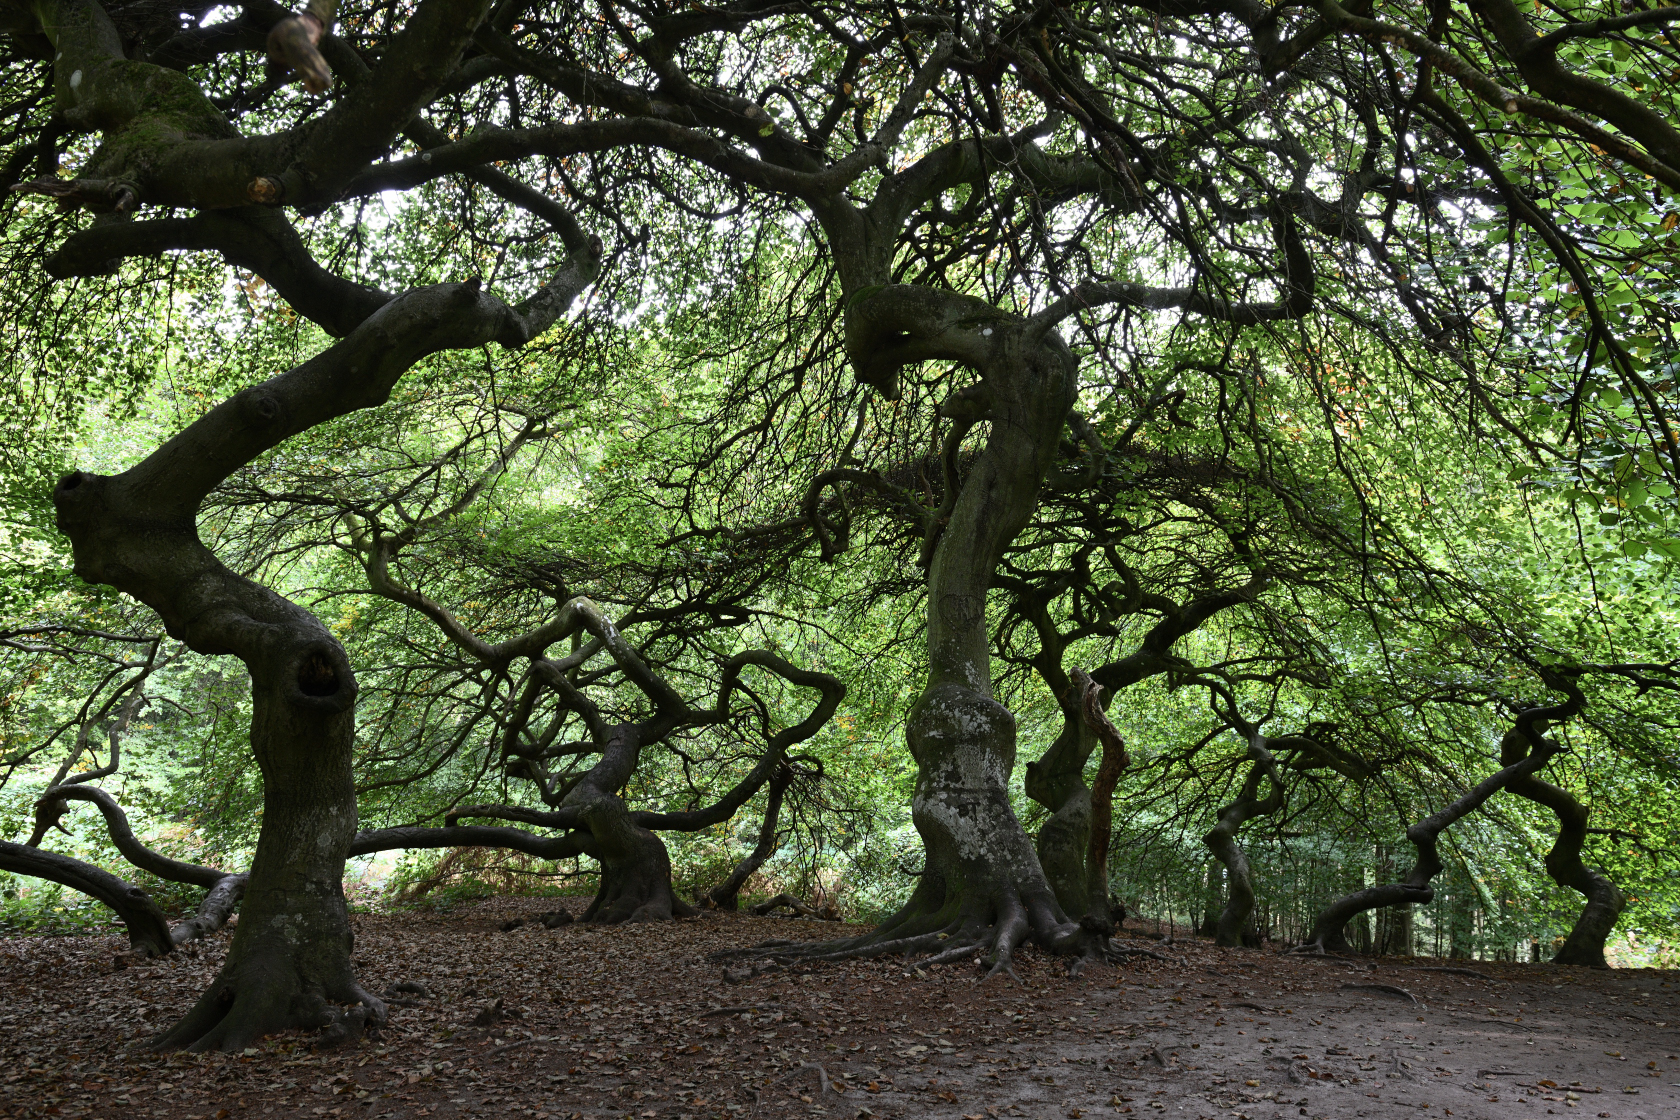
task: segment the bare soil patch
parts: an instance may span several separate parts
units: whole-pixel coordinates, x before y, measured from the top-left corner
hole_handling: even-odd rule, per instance
[[[172,961],[113,968],[121,937],[0,940],[0,1115],[191,1119],[297,1117],[370,1118],[518,1116],[549,1120],[756,1120],[769,1117],[1069,1117],[1118,1115],[1263,1120],[1433,1115],[1484,1118],[1565,1115],[1653,1120],[1680,1116],[1680,979],[1674,973],[1451,961],[1314,959],[1188,943],[1133,942],[1179,959],[1095,968],[1069,979],[1063,963],[1027,949],[1016,962],[1022,984],[1001,977],[979,985],[973,965],[919,969],[900,959],[797,966],[731,985],[708,953],[776,938],[811,940],[855,932],[836,923],[727,915],[646,926],[499,929],[508,919],[554,909],[554,900],[500,899],[450,913],[358,916],[356,957],[370,989],[413,984],[382,1036],[336,1052],[318,1053],[304,1036],[275,1036],[245,1055],[153,1055],[143,1042],[184,1013],[220,963],[228,933]]]

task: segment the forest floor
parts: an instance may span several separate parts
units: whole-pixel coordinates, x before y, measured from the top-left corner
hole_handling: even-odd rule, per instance
[[[917,969],[897,958],[792,968],[729,985],[708,953],[779,937],[806,941],[858,932],[832,923],[713,914],[694,921],[625,927],[498,928],[511,917],[554,908],[555,899],[500,899],[447,911],[357,916],[357,958],[363,982],[375,991],[409,980],[432,993],[394,1011],[383,1035],[337,1052],[315,1053],[304,1036],[275,1036],[242,1055],[153,1055],[143,1041],[182,1014],[218,968],[229,934],[168,960],[114,968],[121,937],[0,939],[0,1116],[267,1120],[277,1118],[533,1117],[537,1120],[766,1120],[785,1117],[1077,1118],[1119,1115],[1260,1120],[1433,1115],[1478,1118],[1566,1115],[1655,1120],[1680,1116],[1680,974],[1643,970],[1594,970],[1481,962],[1315,959],[1213,947],[1204,941],[1130,942],[1176,958],[1091,968],[1070,979],[1063,964],[1027,949],[1018,960],[1020,982],[1000,977],[979,985],[972,965]],[[496,1000],[509,1015],[487,1023]]]

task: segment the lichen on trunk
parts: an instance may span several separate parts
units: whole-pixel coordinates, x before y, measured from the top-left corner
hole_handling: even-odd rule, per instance
[[[358,1037],[366,1021],[383,1022],[386,1006],[356,982],[352,955],[353,939],[342,887],[345,858],[358,821],[351,769],[354,718],[352,706],[334,700],[342,687],[330,662],[314,651],[300,660],[311,704],[296,703],[283,680],[253,679],[252,750],[265,781],[262,826],[238,925],[221,971],[182,1021],[155,1041],[160,1048],[237,1050],[267,1033],[286,1028],[325,1029],[333,1039]]]

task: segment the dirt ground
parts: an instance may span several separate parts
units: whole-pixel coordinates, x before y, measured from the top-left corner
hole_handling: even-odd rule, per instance
[[[1124,942],[1175,956],[1067,977],[1063,964],[1026,950],[1019,977],[977,984],[973,965],[919,970],[899,959],[791,968],[731,986],[707,953],[773,938],[826,939],[851,931],[830,923],[721,915],[657,926],[499,930],[507,918],[554,907],[553,900],[501,899],[442,915],[359,916],[356,955],[370,988],[411,981],[431,993],[395,1009],[383,1036],[334,1053],[315,1053],[301,1036],[276,1036],[242,1055],[150,1055],[143,1041],[184,1012],[219,964],[229,934],[172,961],[113,968],[122,937],[0,940],[0,1115],[133,1118],[369,1118],[501,1116],[557,1120],[756,1120],[773,1117],[1066,1117],[1122,1115],[1257,1120],[1434,1115],[1487,1118],[1569,1115],[1651,1120],[1680,1118],[1680,980],[1668,972],[1475,963],[1423,960],[1371,962],[1298,958],[1191,943]]]

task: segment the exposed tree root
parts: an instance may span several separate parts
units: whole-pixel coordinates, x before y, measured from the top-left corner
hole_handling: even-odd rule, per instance
[[[387,1004],[351,979],[330,985],[307,981],[287,964],[247,958],[242,967],[225,970],[181,1021],[151,1042],[153,1050],[234,1051],[246,1048],[262,1036],[288,1029],[319,1030],[317,1045],[325,1049],[352,1044],[387,1021]]]
[[[1405,998],[1415,1005],[1422,1005],[1421,1001],[1408,991],[1395,985],[1375,983],[1345,983],[1340,986],[1345,990],[1368,990]]]
[[[973,957],[984,971],[982,980],[1004,973],[1020,981],[1013,967],[1014,952],[1023,944],[1031,943],[1068,958],[1070,974],[1076,974],[1093,961],[1119,962],[1129,956],[1143,955],[1166,961],[1180,960],[1149,950],[1118,947],[1111,938],[1112,930],[1089,918],[1078,922],[1036,922],[1011,891],[991,923],[960,915],[936,929],[925,929],[930,920],[942,915],[907,916],[902,912],[872,932],[855,938],[799,944],[782,940],[711,954],[716,961],[743,961],[741,967],[724,967],[723,978],[727,983],[740,983],[771,970],[796,964],[861,959],[900,954],[919,967],[955,964]]]
[[[830,906],[825,908],[812,905],[788,893],[783,893],[749,908],[749,912],[756,916],[764,916],[777,909],[786,908],[792,911],[795,915],[823,920],[838,920],[838,913]]]
[[[1505,980],[1467,968],[1454,967],[1423,966],[1415,968],[1416,971],[1433,972],[1468,976],[1492,983],[1508,983]]]

